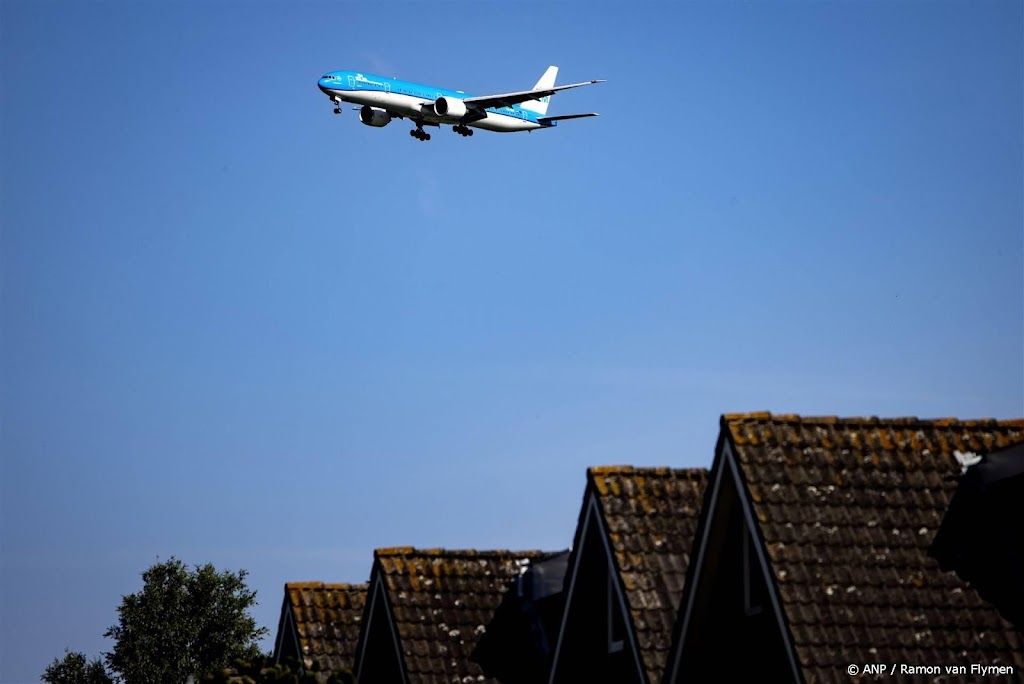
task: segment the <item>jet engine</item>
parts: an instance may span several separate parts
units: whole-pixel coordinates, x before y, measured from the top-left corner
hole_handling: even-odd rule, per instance
[[[439,117],[458,120],[465,116],[468,110],[464,102],[458,98],[446,97],[438,97],[434,104],[434,113]]]
[[[364,105],[359,112],[359,118],[362,123],[369,126],[378,127],[386,126],[391,120],[391,116],[387,111],[373,108],[368,105]]]

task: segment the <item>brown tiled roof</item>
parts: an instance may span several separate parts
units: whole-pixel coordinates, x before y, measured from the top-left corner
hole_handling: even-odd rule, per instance
[[[319,582],[303,582],[285,584],[285,599],[290,607],[298,637],[299,647],[306,667],[310,667],[315,660],[323,671],[332,672],[352,669],[367,592],[367,584],[334,584]]]
[[[470,659],[479,638],[485,631],[508,588],[532,561],[548,558],[555,554],[538,551],[486,551],[434,549],[420,550],[408,547],[375,550],[375,557],[386,588],[394,622],[399,636],[408,681],[414,684],[457,681],[498,682],[485,676],[480,666]]]
[[[587,477],[595,490],[624,588],[641,656],[651,682],[660,682],[671,645],[673,625],[681,598],[690,557],[691,544],[696,532],[708,471],[704,469],[636,468],[630,466],[590,467]]]
[[[763,413],[722,416],[722,433],[731,446],[746,482],[801,668],[807,681],[848,681],[845,668],[848,663],[970,664],[1009,664],[1024,669],[1024,638],[954,572],[942,572],[927,552],[956,489],[961,467],[953,451],[985,453],[1024,441],[1024,420],[981,421],[857,418],[809,418]]]

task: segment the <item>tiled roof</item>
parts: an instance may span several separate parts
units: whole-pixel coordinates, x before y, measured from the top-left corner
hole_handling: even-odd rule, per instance
[[[630,466],[590,467],[587,478],[595,489],[624,588],[641,656],[651,682],[659,682],[671,647],[673,625],[681,598],[690,557],[690,548],[696,532],[708,471],[704,469],[636,468]]]
[[[722,433],[729,442],[745,479],[800,664],[807,681],[846,681],[845,666],[850,663],[969,664],[1007,664],[1024,669],[1024,638],[954,572],[943,572],[927,552],[957,487],[962,468],[953,451],[982,454],[1024,441],[1024,420],[981,421],[857,418],[810,418],[762,413],[722,416]]]
[[[471,660],[474,648],[486,629],[509,587],[532,561],[545,559],[556,554],[537,551],[489,551],[429,549],[419,550],[408,546],[374,551],[380,574],[388,593],[388,599],[401,645],[408,681],[413,684],[461,681],[498,682],[485,676],[480,666]]]
[[[320,582],[286,583],[285,588],[286,602],[289,604],[298,636],[299,646],[306,667],[310,667],[315,660],[323,671],[332,672],[352,669],[367,592],[367,584],[332,584]]]

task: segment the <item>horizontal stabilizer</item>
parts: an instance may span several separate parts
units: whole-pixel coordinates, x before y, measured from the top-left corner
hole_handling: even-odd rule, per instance
[[[564,115],[547,117],[538,117],[538,122],[543,125],[554,122],[564,120],[600,116],[596,113],[585,113],[581,114]]]

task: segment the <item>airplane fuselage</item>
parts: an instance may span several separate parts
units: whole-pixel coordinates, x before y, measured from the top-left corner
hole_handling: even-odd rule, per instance
[[[468,118],[437,115],[434,105],[440,97],[462,100],[472,96],[466,93],[354,71],[332,71],[317,81],[319,88],[339,105],[344,102],[377,108],[404,116],[422,125],[458,124],[498,132],[519,132],[552,127],[558,122],[552,121],[541,122],[537,113],[517,105],[485,108],[484,117],[472,120]]]

